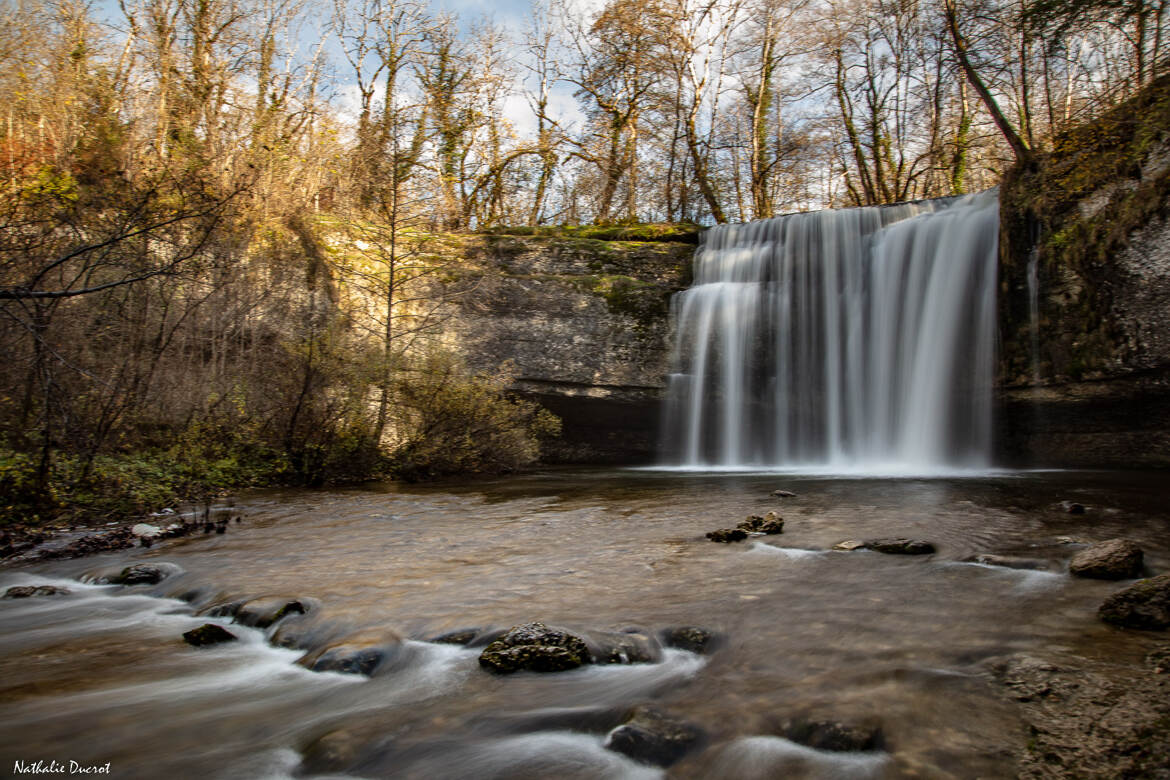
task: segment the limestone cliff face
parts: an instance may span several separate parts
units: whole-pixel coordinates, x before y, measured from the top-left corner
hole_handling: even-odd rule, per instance
[[[1004,454],[1013,461],[1055,465],[1170,466],[1170,79],[1163,78],[1136,98],[1098,120],[1059,139],[1055,149],[1026,170],[1013,170],[1001,191],[1000,376]]]
[[[660,241],[608,241],[561,237],[487,236],[476,237],[466,247],[459,280],[460,294],[452,300],[453,314],[446,326],[452,341],[459,345],[472,369],[488,373],[508,364],[515,394],[538,401],[563,419],[562,438],[546,452],[546,460],[554,462],[647,462],[653,459],[668,360],[670,295],[688,285],[694,247],[691,243]]]

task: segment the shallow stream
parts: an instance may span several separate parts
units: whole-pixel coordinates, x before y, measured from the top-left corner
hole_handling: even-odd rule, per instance
[[[1170,521],[1165,514],[1165,474],[1043,471],[940,479],[874,479],[778,474],[721,474],[563,470],[466,484],[255,493],[239,498],[234,513],[245,516],[225,534],[198,535],[124,553],[0,569],[0,589],[27,584],[64,584],[70,595],[0,601],[0,768],[41,760],[104,767],[117,778],[341,776],[330,760],[355,777],[449,778],[758,777],[1010,777],[1028,736],[1016,709],[988,671],[995,658],[1021,653],[1082,663],[1139,661],[1157,636],[1111,628],[1095,619],[1095,608],[1120,584],[1070,578],[1064,568],[1078,546],[1060,537],[1094,541],[1123,536],[1139,542],[1153,574],[1170,570]],[[455,629],[511,626],[536,620],[580,631],[702,626],[718,632],[722,643],[708,656],[668,649],[660,663],[587,667],[557,674],[496,676],[479,668],[476,649],[425,641]],[[321,635],[399,636],[404,644],[392,665],[374,678],[308,671],[295,663],[302,652],[270,646],[263,632],[195,614],[212,603],[268,594],[312,599],[315,609],[300,621]],[[643,703],[691,722],[707,733],[704,746],[667,770],[642,765],[605,748],[606,735],[624,710]],[[800,717],[880,725],[885,751],[833,753],[804,748],[778,736],[785,721]],[[80,580],[142,561],[171,561],[185,572],[151,587],[86,584]],[[772,509],[786,519],[784,534],[716,545],[703,535]],[[894,536],[931,540],[935,555],[901,556],[829,550],[843,540]],[[211,648],[189,648],[180,634],[210,620],[231,628],[243,641]],[[1028,571],[960,562],[979,552],[1047,559],[1048,571]],[[1085,514],[1068,514],[1061,501],[1085,504]],[[776,488],[794,491],[796,498],[773,498]]]

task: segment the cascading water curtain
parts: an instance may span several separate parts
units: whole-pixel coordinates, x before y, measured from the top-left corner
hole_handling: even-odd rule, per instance
[[[707,230],[695,260],[695,283],[674,299],[675,345],[669,382],[662,458],[665,464],[698,468],[800,468],[888,471],[921,471],[987,467],[990,458],[998,208],[995,191],[970,196],[909,204],[799,214]]]

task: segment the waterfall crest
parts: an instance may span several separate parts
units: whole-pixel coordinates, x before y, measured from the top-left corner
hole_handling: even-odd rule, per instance
[[[991,396],[995,351],[995,301],[998,204],[995,191],[975,195],[892,206],[823,211],[713,228],[705,233],[696,256],[694,285],[673,300],[675,340],[665,416],[662,458],[664,465],[704,468],[811,468],[847,471],[928,471],[987,467],[991,448]]]

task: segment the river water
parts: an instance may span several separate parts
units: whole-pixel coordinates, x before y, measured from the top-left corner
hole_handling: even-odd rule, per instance
[[[466,484],[259,492],[237,499],[245,520],[227,531],[86,559],[12,566],[0,571],[0,585],[57,584],[71,588],[68,596],[0,600],[0,768],[41,760],[104,767],[115,777],[398,777],[409,778],[796,777],[1010,777],[1028,736],[1017,711],[988,671],[994,659],[1017,653],[1082,664],[1137,663],[1156,636],[1111,628],[1095,619],[1096,606],[1119,584],[1070,578],[1064,568],[1077,547],[1059,538],[1132,538],[1144,547],[1151,572],[1170,570],[1162,474],[1085,472],[1009,473],[946,479],[876,479],[789,475],[611,471],[556,471]],[[424,641],[454,629],[510,626],[535,620],[579,630],[703,626],[718,632],[723,642],[708,656],[668,649],[660,663],[588,667],[559,674],[495,676],[479,668],[476,649]],[[263,632],[213,617],[243,640],[212,648],[189,648],[179,635],[209,620],[195,613],[213,603],[269,593],[301,597],[315,607],[302,621],[319,636],[402,637],[401,652],[375,678],[309,671],[296,664],[302,652],[270,646]],[[644,766],[605,748],[606,735],[627,708],[646,703],[704,729],[705,745],[668,770]],[[887,749],[868,753],[830,753],[803,748],[777,736],[784,720],[801,717],[880,725]],[[786,518],[785,532],[728,545],[708,542],[703,534],[773,508]],[[828,550],[842,540],[904,535],[936,543],[935,555],[908,557]],[[143,561],[169,561],[184,570],[160,584],[120,587],[79,580]],[[980,552],[1050,560],[1048,571],[1025,571],[960,562]],[[1084,515],[1068,514],[1061,501],[1085,504]],[[796,498],[772,498],[777,487],[797,492]]]

